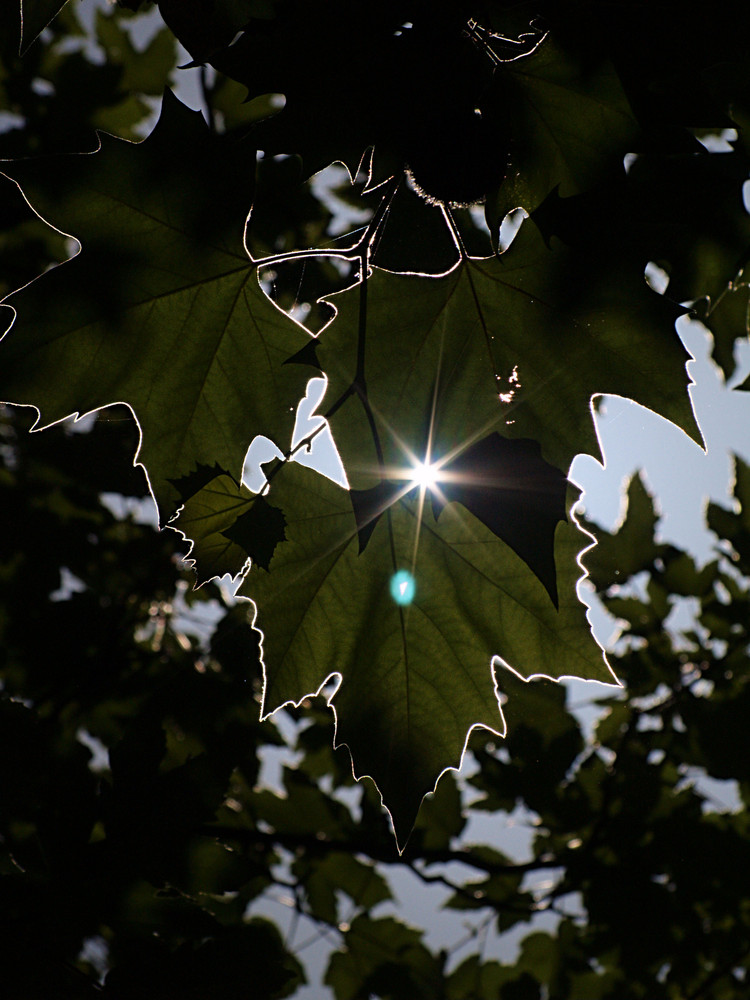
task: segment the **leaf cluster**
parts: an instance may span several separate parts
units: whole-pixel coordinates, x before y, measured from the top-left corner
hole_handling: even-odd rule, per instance
[[[741,188],[749,166],[744,133],[748,96],[740,3],[685,16],[667,1],[654,4],[645,36],[641,4],[394,0],[377,4],[298,0],[164,0],[144,13],[136,2],[97,12],[87,38],[74,3],[25,0],[2,14],[0,106],[15,118],[3,134],[2,287],[1,399],[37,409],[37,428],[122,403],[130,408],[139,429],[133,456],[145,472],[162,521],[188,538],[199,585],[229,572],[258,613],[253,620],[263,659],[262,716],[315,695],[335,676],[336,739],[351,751],[356,775],[375,779],[403,848],[423,799],[446,769],[459,766],[473,727],[503,735],[504,663],[519,677],[615,679],[591,633],[576,590],[588,537],[575,518],[576,490],[565,482],[574,455],[598,449],[590,409],[602,392],[637,398],[700,440],[687,393],[686,357],[673,324],[689,299],[715,336],[715,357],[729,374],[744,303],[748,233]],[[166,90],[154,124],[153,99],[174,79],[177,41],[190,53],[206,121]],[[349,489],[300,466],[330,427]],[[323,374],[328,387],[313,429],[297,434],[294,413],[310,377]],[[242,480],[247,449],[264,437],[277,448],[259,493]],[[658,295],[643,278],[648,263],[657,263],[669,275],[668,295]],[[348,179],[324,194],[319,170],[343,163]],[[338,230],[336,201],[357,210],[361,228]],[[734,128],[730,153],[710,153],[705,137]],[[146,16],[155,25],[144,48],[132,33]],[[428,490],[414,475],[420,464],[432,469],[438,482]],[[506,225],[526,216],[511,242]]]

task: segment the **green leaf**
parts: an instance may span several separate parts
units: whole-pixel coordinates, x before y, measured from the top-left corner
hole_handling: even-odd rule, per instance
[[[368,910],[381,902],[393,898],[384,876],[371,865],[365,863],[350,853],[333,851],[320,858],[306,852],[294,862],[293,871],[306,888],[312,914],[317,918],[335,926],[339,921],[339,909],[337,896],[341,893],[346,893],[355,905]]]
[[[659,573],[659,582],[672,594],[686,597],[690,596],[701,597],[713,592],[716,579],[718,575],[718,564],[715,560],[699,570],[690,555],[668,546],[662,546],[663,571]]]
[[[277,833],[317,839],[343,841],[352,830],[351,816],[342,803],[324,793],[320,787],[301,771],[287,767],[283,771],[285,794],[280,796],[268,789],[262,788],[256,791],[253,796],[254,806],[265,820]]]
[[[519,206],[532,213],[556,187],[563,198],[593,187],[606,173],[622,172],[623,157],[633,146],[639,130],[617,74],[609,62],[594,60],[593,65],[585,65],[582,59],[563,49],[550,37],[529,56],[503,65],[496,77],[496,101],[503,106],[514,142],[509,175],[487,203],[487,216],[494,233],[506,213]]]
[[[226,573],[236,576],[243,568],[249,557],[257,564],[267,569],[276,544],[283,539],[285,522],[282,513],[262,496],[253,493],[226,473],[215,477],[185,502],[177,517],[169,526],[193,542],[189,555],[194,567],[199,585]]]
[[[520,956],[517,964],[520,969],[529,970],[537,981],[543,983],[549,983],[553,980],[556,967],[559,963],[559,947],[556,939],[541,931],[537,931],[527,936],[522,943]]]
[[[140,50],[134,46],[130,34],[126,29],[116,11],[107,14],[100,10],[96,11],[96,32],[98,41],[104,50],[108,61],[122,66],[122,76],[118,84],[123,92],[136,92],[161,97],[176,61],[176,41],[167,27],[157,31],[144,49]]]
[[[21,23],[22,27],[21,46],[21,52],[24,53],[45,27],[52,21],[67,2],[67,0],[21,0]]]
[[[254,154],[246,145],[227,142],[208,131],[201,118],[167,92],[158,124],[147,140],[135,145],[103,135],[96,154],[20,161],[8,169],[39,213],[59,229],[80,237],[84,249],[73,259],[49,271],[9,299],[18,317],[0,347],[0,399],[38,407],[41,426],[123,400],[133,409],[143,437],[137,460],[147,468],[151,487],[165,521],[180,500],[173,482],[190,473],[197,464],[217,465],[239,478],[246,450],[257,433],[286,442],[291,436],[296,401],[303,395],[307,377],[301,367],[282,362],[306,343],[309,335],[266,297],[244,251],[242,222],[248,210]]]
[[[574,522],[558,524],[555,549],[561,596],[556,610],[543,585],[506,544],[459,504],[450,502],[436,521],[429,505],[402,496],[380,520],[366,549],[359,555],[358,531],[348,492],[315,472],[289,464],[273,479],[270,497],[285,513],[287,540],[277,546],[268,573],[252,569],[239,593],[257,602],[256,626],[262,630],[265,669],[264,714],[319,690],[332,673],[343,677],[333,702],[337,715],[337,742],[349,746],[356,774],[373,777],[393,818],[399,844],[405,843],[422,799],[445,768],[459,766],[469,730],[477,725],[501,733],[505,730],[490,662],[495,653],[521,675],[576,676],[612,682],[614,678],[589,630],[584,607],[576,598],[576,583],[581,574],[576,558],[585,541]],[[416,590],[411,604],[401,605],[391,595],[395,570],[411,572]]]
[[[541,678],[525,682],[511,669],[497,670],[497,684],[504,697],[503,709],[508,731],[503,751],[507,756],[506,764],[493,755],[484,761],[483,773],[471,779],[472,785],[485,794],[484,798],[473,807],[483,811],[512,810],[515,801],[522,800],[544,820],[557,809],[560,795],[564,796],[564,781],[584,748],[581,732],[574,718],[566,709],[566,688]],[[503,890],[490,884],[485,888],[488,895]]]
[[[464,260],[446,275],[432,280],[373,269],[367,283],[367,327],[363,363],[368,398],[387,467],[401,469],[425,458],[431,434],[431,461],[455,455],[496,429],[504,436],[539,441],[544,460],[566,473],[576,453],[599,451],[589,407],[594,394],[607,393],[632,398],[664,415],[700,442],[688,395],[685,363],[688,357],[673,327],[679,311],[651,290],[637,272],[600,277],[594,257],[558,244],[546,248],[534,224],[527,219],[510,248],[500,257]],[[329,298],[337,310],[337,320],[321,333],[315,354],[329,381],[326,400],[332,406],[352,387],[358,368],[359,285]],[[367,488],[380,481],[377,452],[366,411],[353,392],[331,419],[332,432],[352,487]]]
[[[431,1000],[442,993],[442,974],[438,959],[428,951],[422,942],[420,932],[392,918],[372,919],[363,915],[355,918],[344,938],[344,950],[333,953],[324,981],[334,990],[336,1000],[355,1000],[373,995],[418,1000]]]
[[[650,569],[659,552],[659,548],[653,538],[658,519],[654,509],[653,498],[646,488],[640,475],[635,475],[631,479],[627,489],[627,504],[625,520],[614,533],[610,533],[599,527],[592,526],[598,544],[587,552],[584,561],[594,586],[599,590],[603,590],[613,584],[623,584],[639,572]]]
[[[495,1000],[500,996],[500,987],[512,978],[512,970],[496,961],[482,962],[479,955],[470,955],[450,973],[445,985],[445,1000]]]

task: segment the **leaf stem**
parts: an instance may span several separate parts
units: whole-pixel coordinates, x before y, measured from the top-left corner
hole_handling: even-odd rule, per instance
[[[263,488],[263,492],[265,492],[273,479],[284,465],[291,461],[298,452],[305,448],[309,448],[315,439],[327,426],[327,422],[324,416],[323,421],[312,431],[286,452],[276,459],[274,463],[266,474],[266,482]]]
[[[256,267],[267,266],[283,261],[312,257],[335,257],[348,260],[358,260],[360,265],[360,293],[358,323],[356,368],[352,383],[322,416],[321,424],[276,460],[267,473],[264,493],[268,490],[271,482],[285,464],[293,459],[302,448],[309,447],[317,436],[328,424],[329,418],[355,393],[362,403],[372,436],[381,477],[385,474],[384,455],[375,419],[367,395],[365,372],[366,337],[367,327],[367,298],[370,254],[374,243],[380,234],[394,196],[401,182],[401,177],[394,177],[389,185],[365,231],[353,248],[340,251],[317,250],[295,251],[252,261]],[[391,536],[391,553],[395,571],[395,549]]]
[[[462,260],[466,260],[470,257],[467,252],[459,229],[449,208],[445,205],[441,205],[441,210],[447,225],[450,231],[459,253]]]
[[[273,266],[279,263],[301,259],[312,258],[335,258],[350,261],[355,261],[361,258],[360,246],[364,237],[353,247],[339,250],[313,249],[289,251],[282,253],[270,255],[267,257],[256,259],[250,256],[251,262],[256,268]]]
[[[339,249],[316,248],[288,251],[256,259],[247,251],[252,263],[256,268],[273,266],[279,263],[308,258],[334,258],[349,261],[368,261],[373,244],[378,238],[396,192],[401,183],[401,177],[393,177],[371,219],[359,238],[351,247]]]

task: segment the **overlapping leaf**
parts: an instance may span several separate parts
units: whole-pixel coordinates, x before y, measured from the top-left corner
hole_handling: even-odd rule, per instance
[[[556,188],[563,197],[586,190],[612,171],[621,171],[623,156],[631,147],[638,134],[638,126],[614,68],[606,62],[587,67],[569,51],[564,51],[550,37],[531,55],[507,65],[497,77],[495,100],[504,107],[510,132],[514,139],[511,169],[505,182],[488,201],[487,214],[493,229],[512,208],[521,207],[530,213]]]
[[[276,544],[284,538],[284,515],[262,496],[254,493],[225,473],[214,476],[201,488],[187,498],[175,522],[169,525],[193,542],[190,554],[199,584],[228,573],[235,576],[242,570],[249,557],[257,564],[267,569]]]
[[[307,342],[308,334],[267,299],[242,245],[243,222],[249,206],[254,154],[243,145],[230,145],[208,131],[200,117],[167,93],[159,122],[148,140],[134,145],[103,136],[101,149],[95,154],[17,162],[7,168],[41,216],[80,239],[84,249],[72,260],[51,270],[9,299],[18,316],[0,348],[0,399],[38,407],[43,425],[119,401],[130,404],[143,432],[139,459],[145,466],[162,515],[171,515],[181,497],[173,484],[200,464],[220,466],[238,478],[248,445],[257,433],[288,442],[292,430],[295,404],[304,391],[306,375],[300,366],[283,366],[283,361]],[[3,327],[14,315],[6,306]]]
[[[282,362],[311,356],[309,336],[266,298],[242,244],[242,222],[249,206],[255,151],[208,132],[198,117],[168,96],[155,133],[136,146],[105,137],[94,155],[15,164],[10,172],[41,216],[82,241],[82,253],[12,296],[16,324],[0,348],[0,398],[39,407],[43,424],[120,400],[130,404],[141,426],[141,458],[164,514],[184,503],[175,526],[192,540],[199,581],[253,564],[241,592],[257,602],[265,662],[264,712],[302,699],[338,673],[338,739],[350,746],[356,772],[374,776],[403,844],[423,797],[446,767],[458,765],[471,727],[504,728],[491,661],[495,654],[519,674],[612,679],[575,593],[586,538],[567,516],[573,497],[565,493],[565,473],[576,454],[597,449],[589,405],[597,392],[633,396],[698,438],[686,390],[685,354],[673,329],[678,310],[648,289],[633,253],[622,270],[602,265],[600,247],[546,244],[533,222],[526,222],[508,252],[499,257],[464,259],[439,278],[374,269],[365,284],[330,297],[339,314],[316,343],[316,361],[328,377],[333,430],[353,491],[349,493],[310,471],[286,464],[272,476],[270,499],[252,494],[237,482],[245,450],[257,433],[286,444],[308,374],[304,365]],[[636,126],[616,77],[599,59],[587,70],[548,41],[531,57],[505,69],[486,110],[498,113],[511,90],[516,174],[489,207],[498,217],[518,203],[533,210],[552,193],[571,196],[618,172]],[[345,3],[327,13],[339,26],[349,62],[372,43],[362,24],[376,24],[380,45],[422,53],[415,66],[405,57],[392,95],[428,63],[433,73],[403,114],[355,115],[372,86],[369,61],[363,57],[344,88],[338,67],[327,66],[313,87],[296,48],[310,57],[310,40],[298,24],[290,62],[279,68],[277,43],[286,38],[285,24],[274,20],[250,39],[260,60],[247,64],[241,46],[232,49],[251,92],[290,80],[287,111],[260,133],[317,161],[334,141],[305,110],[335,91],[334,118],[350,118],[344,148],[357,150],[379,136],[384,165],[401,169],[415,120],[433,123],[432,98],[454,90],[433,67],[433,34],[393,32],[398,6],[345,21]],[[408,466],[419,460],[435,461],[448,476],[431,503],[410,487]],[[205,4],[164,4],[176,16],[204,16]],[[230,19],[214,39],[194,36],[211,50],[241,24]],[[438,31],[474,56],[450,22]],[[227,5],[243,20],[256,4]],[[396,573],[404,573],[405,591],[393,586]],[[474,84],[465,95],[474,114]],[[428,162],[440,145],[426,144]]]
[[[559,525],[554,539],[561,600],[557,610],[544,586],[512,550],[460,504],[449,503],[436,521],[430,506],[409,495],[394,503],[377,523],[371,541],[360,555],[357,525],[347,491],[308,469],[289,464],[272,480],[270,500],[285,510],[287,540],[277,546],[268,572],[252,569],[240,592],[258,603],[257,627],[262,630],[266,681],[263,708],[266,713],[317,690],[333,672],[343,677],[334,702],[338,717],[337,738],[351,750],[356,773],[372,775],[394,820],[402,845],[412,826],[422,796],[432,788],[442,770],[459,763],[468,732],[476,724],[502,732],[504,728],[490,663],[496,653],[521,674],[571,675],[608,681],[614,680],[589,629],[584,608],[576,596],[576,583],[582,572],[575,557],[586,541],[573,522]],[[391,594],[392,578],[397,569],[412,574],[415,590],[412,602],[401,606]]]
[[[566,503],[567,481],[563,472],[541,459],[538,441],[509,440],[495,433],[466,448],[440,475],[439,487],[432,495],[433,510],[437,519],[448,501],[459,502],[518,554],[541,581],[555,604],[558,600],[554,551],[554,540],[558,522],[566,520]]]
[[[461,450],[459,454],[435,466],[436,486],[429,492],[436,521],[449,501],[459,502],[520,557],[541,581],[555,604],[558,600],[554,551],[554,538],[557,524],[567,518],[567,480],[564,474],[541,458],[539,443],[527,440],[510,440],[494,433]],[[398,472],[385,470],[384,480],[367,490],[351,490],[350,495],[358,530],[360,552],[364,550],[378,522],[390,505],[412,490],[410,481],[400,478]]]

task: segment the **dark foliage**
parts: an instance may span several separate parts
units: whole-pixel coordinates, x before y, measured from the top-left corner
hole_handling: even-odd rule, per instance
[[[119,326],[147,284],[155,297],[231,280],[246,290],[241,216],[253,204],[244,243],[261,268],[246,315],[275,326],[284,366],[232,365],[214,351],[228,378],[204,405],[256,380],[298,392],[317,365],[335,390],[328,414],[354,487],[349,500],[286,462],[269,463],[270,499],[250,493],[218,451],[210,421],[174,417],[174,439],[189,425],[193,436],[184,455],[167,446],[168,419],[187,405],[180,386],[211,352],[180,313],[181,348],[158,355],[151,383],[128,366],[152,486],[165,521],[183,504],[176,524],[192,541],[201,589],[181,561],[189,546],[147,524],[153,505],[143,471],[132,467],[140,436],[128,406],[109,406],[83,427],[68,423],[29,435],[34,410],[5,406],[0,414],[0,991],[12,1000],[62,998],[262,1000],[293,995],[303,986],[306,933],[326,942],[323,980],[337,1000],[598,1000],[739,1000],[748,993],[750,758],[743,733],[750,700],[750,471],[738,461],[735,511],[709,506],[707,522],[722,541],[708,567],[653,539],[657,516],[639,479],[629,485],[628,519],[614,536],[592,526],[599,543],[583,560],[604,603],[625,627],[613,664],[624,689],[602,689],[589,734],[561,685],[496,668],[508,736],[473,731],[468,780],[447,771],[423,806],[401,855],[372,782],[355,783],[347,750],[333,748],[333,717],[321,697],[259,722],[267,687],[290,685],[264,676],[249,604],[231,600],[211,577],[253,562],[272,625],[294,616],[265,582],[321,560],[305,542],[339,517],[349,524],[343,566],[381,558],[392,522],[416,509],[414,485],[351,460],[376,449],[386,422],[441,457],[471,438],[452,462],[469,480],[420,509],[433,543],[457,515],[528,588],[507,615],[518,630],[516,655],[555,674],[556,648],[522,620],[528,604],[573,617],[581,533],[566,518],[563,478],[573,453],[594,446],[587,404],[595,392],[629,392],[694,432],[673,322],[687,299],[714,335],[714,358],[731,375],[735,338],[746,333],[748,226],[741,190],[748,173],[747,13],[738,2],[691,11],[673,2],[313,2],[274,0],[91,3],[25,0],[0,8],[0,155],[48,226],[9,179],[0,177],[0,292],[35,321],[0,351],[0,390],[39,378],[64,417],[70,388],[94,350],[76,346],[65,370],[49,361],[45,331],[90,319],[120,337],[79,408],[118,402],[124,380],[104,384],[124,355],[179,342],[159,317]],[[346,615],[322,607],[308,650],[320,663],[299,679],[299,697],[323,683],[340,653],[320,622],[352,641],[354,670],[340,692],[339,737],[379,767],[389,733],[401,732],[401,689],[375,685],[365,654],[379,637],[376,598],[345,577]],[[446,693],[439,709],[421,695],[426,722],[419,741],[400,744],[379,778],[404,843],[422,795],[467,733],[461,710],[490,726],[494,690],[471,706],[445,647],[432,665]],[[442,950],[391,905],[406,875],[447,893],[446,908],[468,929]],[[210,130],[169,96],[158,128],[142,146],[119,145],[151,131],[154,104],[178,77],[175,37],[189,50]],[[459,645],[488,660],[482,590],[450,581],[436,603],[461,605]],[[480,436],[484,370],[518,422]],[[480,365],[469,349],[471,309],[504,331]],[[522,205],[531,216],[506,258],[493,253],[505,214]],[[335,160],[347,164],[355,181],[324,192],[309,177]],[[334,200],[359,212],[368,247],[338,229]],[[649,292],[641,278],[648,260],[666,268],[672,301]],[[683,636],[665,625],[675,602],[692,597],[695,622]],[[255,430],[225,420],[227,455],[241,455]],[[497,484],[499,455],[523,473],[519,499]],[[433,332],[447,302],[459,337],[438,352]],[[107,214],[133,190],[148,222]],[[282,309],[319,332],[337,309],[337,319],[314,349]],[[70,231],[84,242],[81,258],[24,289],[42,271],[71,257]],[[731,152],[710,154],[700,141],[733,127]],[[466,823],[492,816],[493,836],[473,844]],[[525,854],[510,848],[514,816],[529,826]],[[433,549],[423,580],[467,538]],[[259,432],[274,393],[252,388]],[[409,328],[422,329],[429,351],[410,353]],[[521,514],[534,497],[541,528],[536,536]],[[464,206],[482,200],[491,237]],[[452,364],[448,393],[436,375],[435,357]],[[144,411],[157,383],[163,395],[158,417]],[[262,638],[266,654],[286,634],[280,626]],[[448,703],[459,720],[443,746]],[[379,708],[392,695],[393,729]],[[351,290],[368,265],[383,269]],[[266,779],[281,758],[278,788]],[[292,922],[278,916],[282,893]]]

